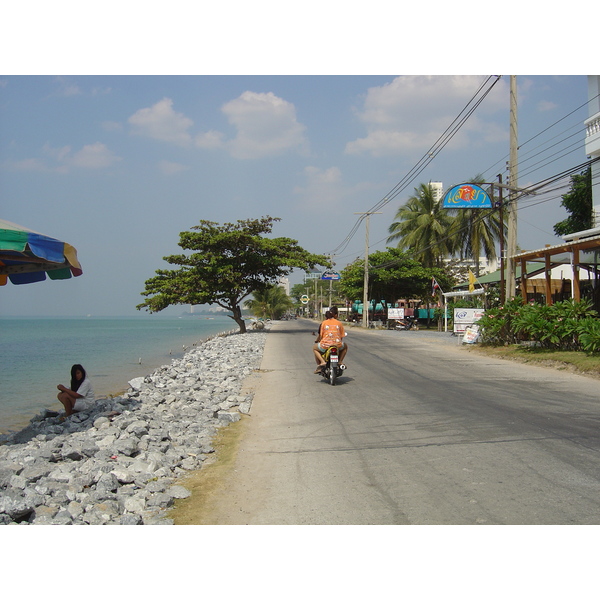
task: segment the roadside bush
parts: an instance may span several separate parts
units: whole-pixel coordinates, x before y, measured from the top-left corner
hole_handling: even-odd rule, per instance
[[[579,340],[583,351],[590,353],[600,352],[600,319],[593,317],[585,317],[579,321]]]
[[[578,302],[567,300],[548,306],[537,304],[523,305],[520,299],[514,299],[497,309],[490,309],[479,322],[482,343],[493,345],[504,345],[522,342],[532,342],[539,347],[560,350],[583,350],[587,352],[600,352],[600,322],[590,300],[585,299]]]
[[[524,308],[520,299],[512,299],[503,306],[487,309],[484,315],[478,322],[480,329],[480,338],[482,342],[492,345],[503,345],[516,343],[518,340],[513,327],[513,321],[520,316],[520,310]]]

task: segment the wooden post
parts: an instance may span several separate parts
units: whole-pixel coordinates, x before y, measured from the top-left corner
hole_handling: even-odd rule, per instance
[[[521,291],[522,299],[523,303],[527,303],[527,286],[526,267],[527,263],[526,259],[522,258],[520,262],[521,262]]]
[[[550,256],[547,252],[545,255],[545,278],[546,300],[546,306],[551,306],[553,303],[552,295],[551,278],[551,267]]]
[[[576,302],[580,302],[580,292],[579,269],[579,247],[573,247],[572,252],[573,283],[573,298]]]

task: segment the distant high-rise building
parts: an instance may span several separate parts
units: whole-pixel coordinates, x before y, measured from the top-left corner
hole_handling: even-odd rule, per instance
[[[281,277],[278,282],[278,285],[283,288],[288,296],[289,296],[290,292],[290,283],[288,278],[286,277]]]
[[[432,181],[434,182],[429,182],[430,189],[432,190],[434,199],[436,203],[440,201],[443,197],[444,191],[442,182]]]

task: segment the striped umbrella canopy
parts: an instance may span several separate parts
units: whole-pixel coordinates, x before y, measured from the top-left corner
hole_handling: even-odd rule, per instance
[[[5,285],[9,279],[14,284],[24,284],[46,280],[46,272],[50,279],[67,279],[81,275],[83,271],[77,257],[76,249],[69,244],[36,232],[10,222],[0,219],[0,286]]]

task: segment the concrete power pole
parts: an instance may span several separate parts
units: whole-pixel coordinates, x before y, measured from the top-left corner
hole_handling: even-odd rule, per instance
[[[516,202],[518,183],[518,141],[517,118],[517,89],[516,76],[512,75],[510,78],[510,146],[509,169],[509,184],[510,188],[508,212],[507,252],[506,301],[515,296],[515,278],[516,272],[515,264],[511,257],[517,253],[517,200]]]
[[[354,214],[366,215],[365,223],[366,225],[366,240],[365,257],[364,280],[363,305],[362,326],[367,329],[368,325],[368,283],[369,279],[368,268],[369,244],[369,220],[371,214],[382,214],[379,212],[367,212],[365,213],[356,213]]]

